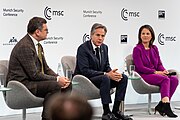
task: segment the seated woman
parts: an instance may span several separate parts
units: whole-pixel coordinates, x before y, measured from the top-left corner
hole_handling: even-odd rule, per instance
[[[133,60],[135,65],[135,69],[146,82],[152,85],[156,85],[160,87],[161,99],[161,100],[157,106],[155,108],[155,114],[157,110],[162,116],[168,115],[166,116],[170,117],[177,117],[177,115],[173,113],[170,106],[170,102],[171,98],[175,91],[178,85],[178,80],[176,76],[168,76],[169,72],[163,67],[159,54],[158,48],[154,45],[153,46],[154,39],[155,41],[155,36],[153,28],[149,25],[144,25],[139,29],[138,38],[139,40],[137,45],[136,46],[133,50]]]

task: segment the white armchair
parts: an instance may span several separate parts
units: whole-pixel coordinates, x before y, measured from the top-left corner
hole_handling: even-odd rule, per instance
[[[93,99],[97,99],[100,98],[99,89],[86,77],[82,75],[75,75],[72,80],[74,82],[78,82],[78,85],[73,85],[72,88],[72,94],[76,94],[81,95],[84,97],[85,97],[89,100]],[[61,58],[62,68],[63,66],[63,71],[65,74],[66,69],[69,69],[73,71],[74,72],[76,64],[76,57],[74,56],[64,56]]]
[[[133,88],[137,93],[142,94],[148,94],[148,113],[151,114],[151,95],[154,93],[160,93],[160,89],[159,86],[151,85],[145,82],[141,77],[136,71],[135,75],[140,77],[140,79],[138,80],[131,80],[131,81]],[[129,69],[130,65],[134,65],[133,58],[132,59],[132,54],[128,55],[125,59],[126,59],[126,63],[128,72],[129,72]]]
[[[11,109],[22,109],[22,119],[25,120],[26,120],[26,109],[29,108],[41,107],[44,99],[42,98],[37,97],[32,94],[24,85],[16,80],[15,80],[8,82],[7,87],[10,88],[11,88],[11,90],[7,92],[6,93],[4,96],[6,103]],[[8,69],[8,60],[0,60],[0,72],[4,74],[5,76],[7,75]],[[4,76],[4,80],[5,82],[3,83],[6,83],[6,79],[6,77],[5,78]],[[6,84],[5,85],[6,87]]]

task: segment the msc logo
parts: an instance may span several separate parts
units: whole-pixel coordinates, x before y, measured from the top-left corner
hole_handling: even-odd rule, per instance
[[[158,41],[160,45],[164,45],[166,41],[167,42],[172,42],[176,41],[176,37],[174,36],[168,37],[161,33],[158,35]]]
[[[140,15],[140,13],[136,11],[137,12],[133,11],[128,11],[127,9],[123,8],[121,11],[121,16],[124,21],[127,21],[129,17],[140,17],[139,13]]]
[[[58,10],[53,10],[47,6],[44,10],[44,17],[45,15],[46,19],[51,20],[52,18],[52,16],[64,16],[64,11]]]
[[[165,19],[165,11],[163,10],[159,10],[158,13],[158,18],[161,19]]]
[[[90,40],[90,36],[89,35],[85,33],[83,36],[83,43],[89,40]]]
[[[121,35],[121,42],[122,44],[126,44],[127,42],[128,35]]]

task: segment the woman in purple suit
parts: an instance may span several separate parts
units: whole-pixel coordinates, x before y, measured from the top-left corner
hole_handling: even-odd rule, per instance
[[[138,39],[139,39],[138,43],[134,49],[133,52],[133,60],[136,68],[136,72],[138,72],[143,79],[148,83],[152,85],[156,85],[160,87],[161,99],[161,100],[157,106],[155,108],[155,114],[157,110],[162,116],[168,115],[166,116],[170,117],[178,117],[172,111],[170,106],[170,102],[171,98],[175,91],[178,85],[178,80],[176,76],[168,76],[169,72],[164,68],[160,59],[158,48],[154,45],[153,44],[155,37],[154,31],[150,25],[143,25],[139,30]]]

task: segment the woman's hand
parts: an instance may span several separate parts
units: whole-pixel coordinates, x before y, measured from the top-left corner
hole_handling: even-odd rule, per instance
[[[155,71],[154,74],[158,74],[161,75],[166,76],[168,76],[166,75],[170,73],[166,70],[162,71]]]

